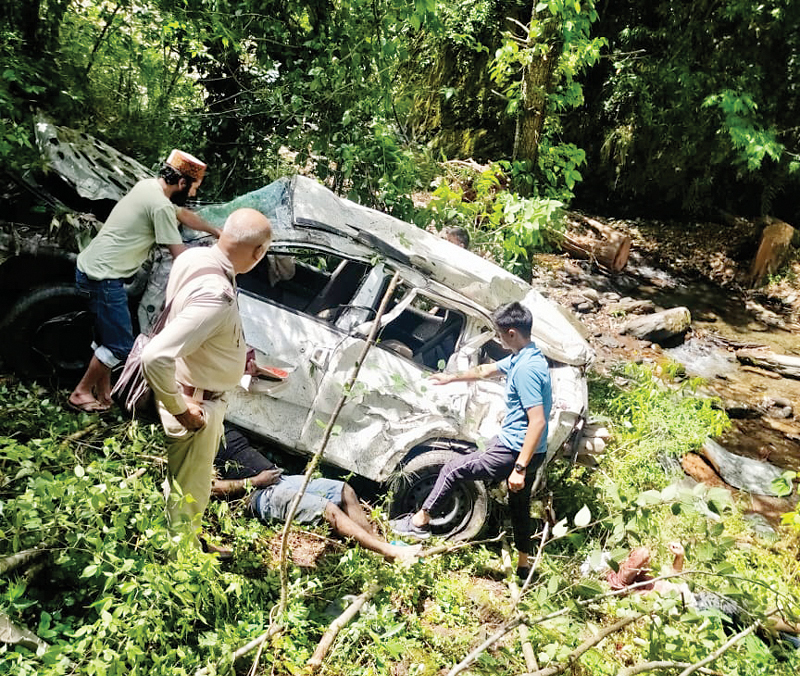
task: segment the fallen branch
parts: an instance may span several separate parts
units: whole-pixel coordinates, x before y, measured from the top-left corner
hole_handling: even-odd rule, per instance
[[[737,643],[750,634],[759,626],[758,622],[752,624],[747,628],[732,637],[718,649],[702,660],[688,667],[678,675],[680,676],[688,676],[718,658]]]
[[[360,611],[367,601],[368,601],[379,591],[381,587],[377,582],[373,582],[370,586],[349,605],[330,625],[322,637],[311,658],[308,660],[307,665],[312,673],[320,668],[338,634]]]
[[[6,557],[0,560],[0,575],[4,575],[34,560],[43,554],[45,550],[35,548],[24,550]]]
[[[471,666],[482,653],[518,626],[523,623],[530,627],[567,614],[575,607],[582,607],[609,597],[626,595],[637,588],[649,585],[661,580],[684,576],[695,573],[700,573],[704,571],[682,571],[668,574],[649,580],[633,584],[619,590],[614,590],[583,600],[573,602],[573,607],[566,607],[548,614],[529,619],[525,612],[517,612],[510,618],[493,634],[485,640],[449,671],[447,676],[456,676]]]
[[[139,478],[145,474],[147,470],[147,467],[141,467],[132,474],[130,476],[126,477],[126,481],[134,480]]]
[[[541,562],[544,547],[547,544],[550,532],[550,525],[549,521],[545,521],[541,536],[540,543],[536,556],[527,576],[520,591],[520,597],[524,596],[532,580],[534,572],[537,570]]]
[[[314,473],[318,466],[332,434],[337,419],[348,398],[368,352],[374,343],[380,326],[380,321],[399,281],[399,274],[395,272],[384,294],[363,348],[343,389],[338,401],[331,414],[318,448],[308,463],[301,485],[289,506],[281,539],[280,554],[280,566],[281,594],[278,609],[278,617],[284,617],[288,604],[288,538],[292,527],[292,523],[300,502]]]
[[[545,668],[529,674],[526,676],[554,676],[572,667],[575,662],[586,652],[600,643],[611,634],[620,630],[636,621],[645,615],[645,613],[637,613],[627,617],[614,624],[598,632],[586,640],[567,656],[566,660],[560,664]]]
[[[22,646],[34,652],[43,651],[50,647],[49,644],[27,629],[20,627],[13,623],[10,617],[0,610],[0,642],[9,644]]]
[[[79,440],[91,433],[97,430],[100,426],[100,422],[95,422],[77,431],[66,436],[61,443],[61,447],[65,447],[71,443]]]
[[[283,625],[271,623],[267,631],[235,651],[230,656],[232,664],[240,657],[246,654],[252,650],[264,644],[270,637],[279,633],[284,629]],[[209,667],[205,667],[195,671],[195,676],[207,676],[211,673]]]
[[[501,554],[504,570],[509,581],[508,585],[511,596],[513,607],[517,607],[521,598],[521,593],[516,581],[516,576],[513,570],[512,565],[511,554],[507,542],[504,537]],[[528,627],[523,624],[518,627],[518,632],[527,671],[530,672],[537,671],[539,668],[532,645],[530,640]]]
[[[420,558],[426,558],[437,555],[449,553],[467,547],[471,547],[483,544],[491,543],[500,541],[505,534],[503,530],[499,535],[485,540],[461,542],[453,545],[438,545],[422,551],[420,554]]]
[[[617,676],[632,676],[649,671],[684,668],[692,666],[692,663],[668,661],[650,661],[652,662],[641,663],[624,669],[618,672]],[[725,676],[719,672],[704,668],[697,669],[701,673],[713,676]]]

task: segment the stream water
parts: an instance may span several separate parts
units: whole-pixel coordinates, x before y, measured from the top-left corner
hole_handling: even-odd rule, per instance
[[[686,306],[691,312],[693,335],[680,346],[664,350],[665,354],[684,365],[688,375],[706,378],[708,392],[721,397],[725,403],[738,402],[747,405],[742,407],[733,406],[728,412],[735,415],[732,426],[718,441],[727,449],[739,455],[767,461],[779,467],[800,471],[800,380],[780,377],[768,371],[743,367],[737,362],[734,347],[724,345],[726,341],[736,345],[763,345],[780,354],[800,354],[800,334],[771,325],[782,321],[779,316],[736,293],[704,282],[679,280],[662,271],[638,264],[630,272],[643,281],[627,291],[632,298],[651,300],[659,309],[680,306]],[[792,418],[771,417],[775,414],[760,415],[770,400],[787,399],[794,409]]]

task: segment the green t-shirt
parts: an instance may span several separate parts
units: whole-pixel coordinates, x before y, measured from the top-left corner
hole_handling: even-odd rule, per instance
[[[146,259],[153,244],[166,245],[183,243],[178,226],[176,207],[164,193],[157,179],[145,179],[137,183],[132,190],[117,203],[99,233],[79,255],[77,263],[78,268],[91,279],[98,280],[127,278],[134,274]]]

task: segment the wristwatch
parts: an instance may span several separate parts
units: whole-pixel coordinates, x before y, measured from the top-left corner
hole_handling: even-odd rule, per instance
[[[515,463],[514,468],[515,471],[523,475],[526,471],[526,466],[524,466],[518,463]]]

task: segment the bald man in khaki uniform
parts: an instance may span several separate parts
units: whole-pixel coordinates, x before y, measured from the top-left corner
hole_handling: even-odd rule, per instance
[[[255,209],[239,209],[229,216],[216,246],[190,249],[175,260],[168,282],[166,301],[172,303],[165,327],[155,336],[142,352],[142,362],[145,375],[158,401],[160,417],[168,439],[168,467],[167,514],[172,530],[187,533],[197,543],[203,513],[210,497],[213,461],[223,433],[223,421],[227,405],[226,393],[237,385],[245,369],[247,351],[236,299],[235,275],[249,271],[262,259],[272,241],[269,219]]]

